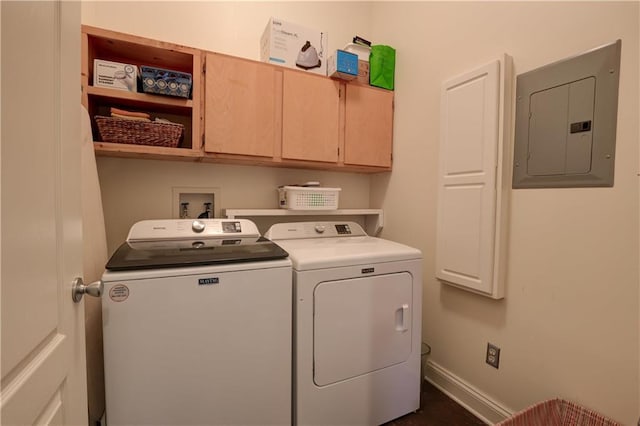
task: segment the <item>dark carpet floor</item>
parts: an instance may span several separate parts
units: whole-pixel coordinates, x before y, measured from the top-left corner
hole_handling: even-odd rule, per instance
[[[421,407],[416,413],[412,413],[385,424],[384,426],[478,426],[486,424],[428,382],[423,381]]]

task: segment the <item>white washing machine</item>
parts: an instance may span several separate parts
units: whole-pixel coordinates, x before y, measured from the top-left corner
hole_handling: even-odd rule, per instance
[[[299,425],[378,425],[417,410],[420,402],[421,299],[422,295],[422,255],[419,250],[383,239],[368,236],[358,224],[351,222],[302,222],[274,224],[264,236],[274,241],[288,252],[293,265],[294,299],[294,404],[293,423]]]
[[[108,425],[287,425],[291,423],[291,331],[292,269],[286,252],[275,244],[261,237],[255,225],[249,220],[159,220],[138,222],[131,229],[127,240],[113,255],[104,274],[103,314],[106,399],[106,420]]]

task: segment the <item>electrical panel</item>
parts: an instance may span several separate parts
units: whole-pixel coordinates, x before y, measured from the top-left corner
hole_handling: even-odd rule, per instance
[[[516,124],[513,171],[513,188],[578,187],[613,186],[618,93],[621,47],[621,40],[573,57],[518,75],[516,85]]]

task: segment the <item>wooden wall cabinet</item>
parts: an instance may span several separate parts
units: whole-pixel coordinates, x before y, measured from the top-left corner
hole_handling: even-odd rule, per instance
[[[187,159],[195,159],[201,156],[201,142],[202,138],[201,123],[202,64],[201,51],[191,48],[83,25],[82,30],[82,63],[81,68],[82,102],[91,116],[95,150],[98,155],[120,156],[142,158]],[[192,74],[192,94],[191,99],[127,91],[95,86],[93,82],[94,72],[94,58],[139,66],[144,65],[183,72]],[[95,115],[110,116],[110,106],[132,111],[140,111],[149,113],[154,117],[164,118],[184,125],[184,133],[180,145],[176,148],[118,143],[110,143],[102,141],[94,120]]]
[[[393,92],[354,83],[349,83],[288,68],[82,25],[82,100],[92,119],[95,152],[99,155],[203,161],[363,172],[376,172],[392,170]],[[140,93],[93,86],[93,59],[100,59],[137,65],[147,65],[193,74],[192,99]],[[185,128],[184,140],[178,148],[103,142],[92,118],[97,115],[109,115],[109,107],[145,112],[183,124]]]
[[[283,113],[282,160],[300,160],[330,164],[339,169],[362,171],[376,171],[391,170],[392,160],[393,114],[393,92],[368,86],[328,78],[293,70],[283,70]]]
[[[207,51],[205,55],[205,160],[239,162],[254,164],[369,172],[390,170],[393,132],[393,92],[345,82],[300,71]]]

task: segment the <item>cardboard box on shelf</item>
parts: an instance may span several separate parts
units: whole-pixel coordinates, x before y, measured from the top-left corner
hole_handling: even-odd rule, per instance
[[[94,59],[93,85],[99,87],[105,87],[133,92],[137,92],[137,85],[138,71],[135,65],[121,63],[97,59]]]
[[[143,92],[157,94],[186,98],[190,97],[192,82],[192,75],[188,73],[141,65],[142,88]]]
[[[364,85],[369,85],[369,72],[370,64],[369,66],[370,47],[355,43],[349,43],[345,46],[344,50],[348,52],[356,54],[358,57],[358,73],[357,82]]]
[[[261,52],[261,61],[280,65],[327,76],[327,56],[328,37],[327,33],[302,26],[275,18],[270,18],[261,38],[260,44]]]
[[[334,54],[329,57],[328,64],[328,77],[339,78],[345,80],[352,80],[358,77],[358,56],[355,54],[341,50],[337,50]]]
[[[369,62],[367,61],[362,60],[358,60],[358,72],[357,81],[362,84],[369,85]]]

